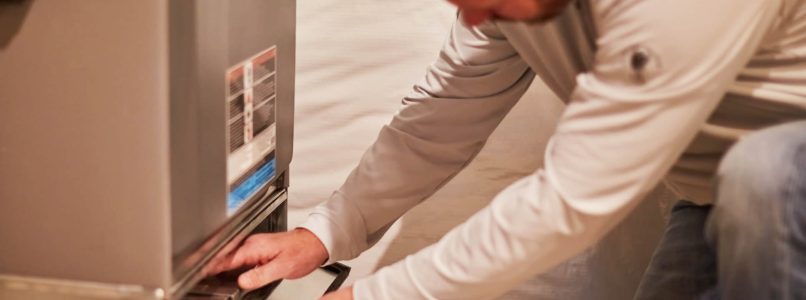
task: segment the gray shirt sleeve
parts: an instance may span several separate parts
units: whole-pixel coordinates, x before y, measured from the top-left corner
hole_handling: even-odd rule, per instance
[[[425,77],[402,102],[402,107],[389,124],[381,129],[376,141],[368,150],[342,186],[328,201],[316,209],[302,226],[315,234],[323,241],[332,261],[354,258],[378,240],[393,222],[408,210],[429,196],[465,166],[482,147],[493,130],[524,93],[534,78],[534,74],[493,23],[471,29],[457,22],[436,62],[428,68]]]

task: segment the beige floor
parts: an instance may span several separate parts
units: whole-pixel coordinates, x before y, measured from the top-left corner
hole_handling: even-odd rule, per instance
[[[325,200],[342,181],[382,126],[399,106],[399,100],[423,74],[425,66],[434,59],[455,16],[455,10],[440,0],[317,0],[299,2],[298,55],[295,149],[291,172],[292,176],[290,224],[294,225],[304,220],[310,207]],[[563,107],[561,103],[538,81],[502,124],[473,163],[430,199],[405,215],[376,246],[348,264],[354,268],[348,283],[437,241],[442,235],[489,202],[492,196],[514,180],[539,168],[542,162],[544,146]],[[671,195],[659,189],[629,219],[598,246],[548,274],[536,277],[501,299],[629,299],[658,238],[663,222],[658,201],[668,203]]]

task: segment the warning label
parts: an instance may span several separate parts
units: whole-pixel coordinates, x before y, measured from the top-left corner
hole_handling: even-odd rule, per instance
[[[276,84],[276,63],[277,55],[276,46],[258,54],[249,59],[234,66],[227,71],[227,100],[229,105],[230,153],[235,151],[246,144],[250,143],[253,139],[274,124],[275,120]]]
[[[228,116],[229,153],[228,162],[228,183],[230,187],[230,193],[237,192],[237,197],[230,195],[228,202],[228,206],[232,212],[254,195],[249,195],[243,191],[258,191],[260,186],[264,185],[274,177],[276,138],[276,113],[277,51],[276,47],[272,47],[239,63],[227,70],[226,81]],[[241,186],[245,181],[249,184],[249,189]]]

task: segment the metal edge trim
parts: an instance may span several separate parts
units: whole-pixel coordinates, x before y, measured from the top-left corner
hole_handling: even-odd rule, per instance
[[[82,297],[123,299],[165,299],[165,291],[160,288],[151,288],[139,285],[119,284],[114,284],[97,282],[73,280],[56,279],[40,277],[0,274],[0,291],[4,290],[11,291],[29,291],[34,294],[39,294],[46,295],[50,294],[57,295],[68,295]]]
[[[274,199],[267,201],[261,201],[263,205],[253,210],[253,213],[246,216],[242,220],[250,220],[247,222],[243,222],[234,228],[223,238],[216,244],[214,248],[210,251],[192,268],[179,280],[170,288],[170,294],[172,298],[180,296],[188,291],[206,275],[201,272],[203,267],[229,243],[242,239],[272,213],[278,207],[287,200],[287,193],[285,189],[281,189],[273,193],[266,195],[264,199],[274,196]]]

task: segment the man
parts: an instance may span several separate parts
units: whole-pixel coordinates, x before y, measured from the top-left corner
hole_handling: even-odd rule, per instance
[[[806,299],[806,121],[806,91],[806,0],[608,0],[575,2],[562,0],[451,0],[462,12],[440,56],[366,154],[341,188],[300,227],[292,232],[254,236],[220,264],[223,270],[245,265],[256,266],[239,277],[241,287],[255,288],[277,279],[302,277],[324,262],[354,258],[373,244],[398,217],[434,192],[472,159],[490,134],[538,74],[568,105],[547,148],[544,168],[504,189],[489,206],[446,235],[440,242],[326,297],[330,299],[480,299],[495,297],[515,285],[574,256],[597,241],[631,211],[652,187],[662,180],[684,200],[673,210],[668,229],[635,297],[643,299],[693,299],[702,295],[734,299]]]

